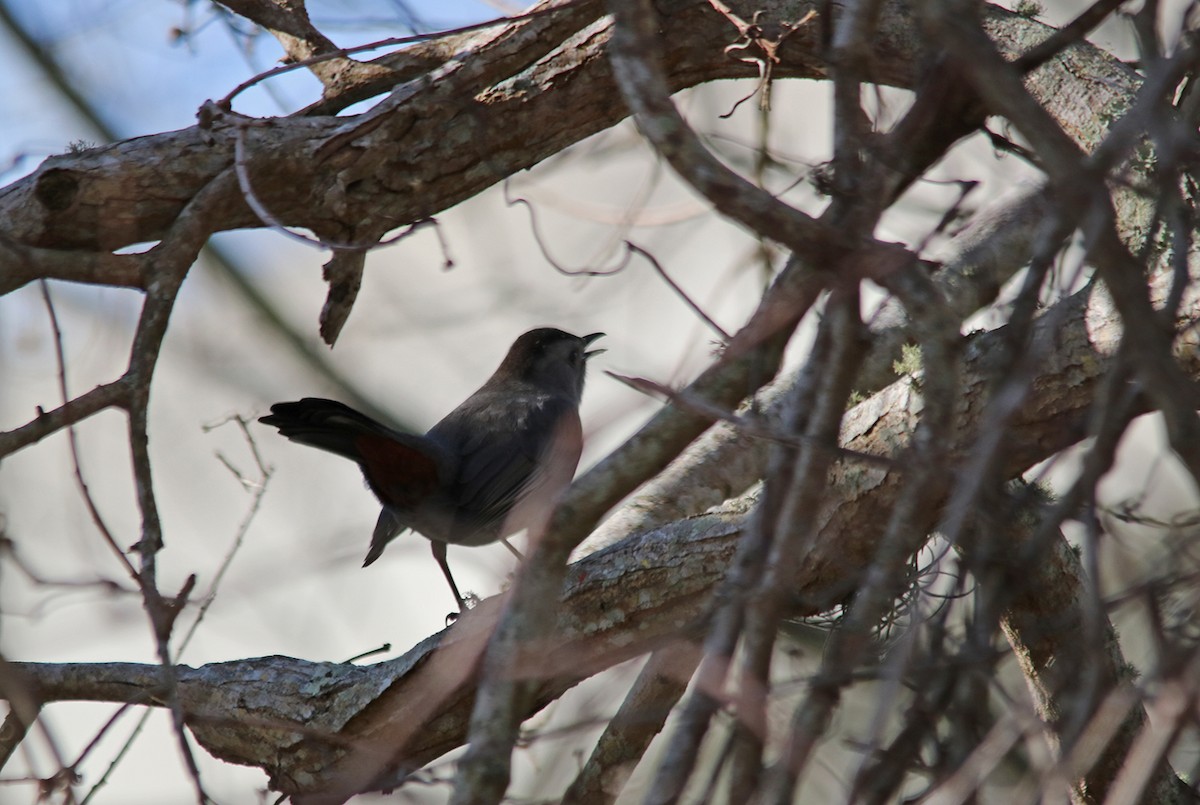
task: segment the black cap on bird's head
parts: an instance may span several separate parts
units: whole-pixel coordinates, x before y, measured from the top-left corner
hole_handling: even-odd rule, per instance
[[[503,378],[516,378],[535,385],[545,391],[571,397],[577,402],[581,398],[588,359],[606,350],[587,350],[594,341],[604,336],[602,332],[579,337],[555,328],[538,328],[525,333],[516,340],[494,375],[493,380]]]

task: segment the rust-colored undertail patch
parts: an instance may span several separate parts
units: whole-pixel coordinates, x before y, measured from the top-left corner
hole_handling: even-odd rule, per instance
[[[399,509],[412,509],[419,505],[435,492],[439,482],[436,462],[420,450],[382,436],[363,435],[355,438],[355,445],[361,457],[361,464],[367,481],[372,490],[384,504]]]

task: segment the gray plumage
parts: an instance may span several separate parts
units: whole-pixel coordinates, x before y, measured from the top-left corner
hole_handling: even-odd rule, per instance
[[[551,328],[539,328],[519,336],[496,372],[473,394],[422,436],[392,429],[343,404],[314,397],[271,406],[271,414],[260,419],[291,440],[340,455],[360,464],[368,485],[383,504],[363,566],[373,563],[391,540],[408,527],[431,540],[434,553],[461,608],[465,605],[445,561],[446,544],[483,545],[528,527],[532,532],[543,527],[556,499],[570,483],[583,445],[578,411],[588,358],[604,350],[586,350],[602,333],[579,337]]]

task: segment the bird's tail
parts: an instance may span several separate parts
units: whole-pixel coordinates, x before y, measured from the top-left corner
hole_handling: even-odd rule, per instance
[[[260,418],[259,422],[276,427],[289,440],[340,455],[359,464],[368,485],[384,505],[403,511],[418,508],[439,491],[449,472],[450,459],[439,444],[424,437],[394,430],[339,402],[316,398],[305,398],[297,402],[278,403],[272,406],[270,415]]]
[[[292,441],[327,451],[358,462],[362,462],[361,443],[362,437],[375,437],[396,438],[396,432],[373,419],[339,402],[318,398],[304,398],[299,401],[273,404],[271,414],[260,418],[260,422],[277,428],[282,435]]]

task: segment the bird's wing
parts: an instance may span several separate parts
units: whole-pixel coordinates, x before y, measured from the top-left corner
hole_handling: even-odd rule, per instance
[[[533,491],[547,484],[564,486],[570,482],[579,458],[582,440],[577,406],[570,400],[552,396],[518,397],[508,394],[494,398],[490,395],[476,395],[435,427],[429,436],[444,439],[459,459],[453,495],[467,530],[494,524],[498,527],[514,506]],[[498,533],[489,537],[493,540],[506,535]],[[470,537],[465,534],[461,538],[469,543]]]

